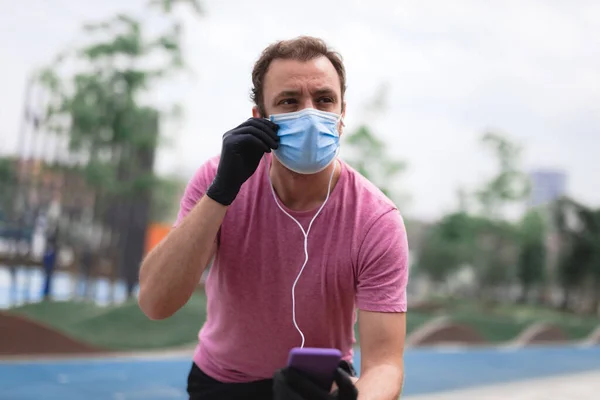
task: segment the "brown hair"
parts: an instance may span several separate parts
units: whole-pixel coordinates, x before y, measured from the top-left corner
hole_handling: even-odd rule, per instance
[[[294,39],[279,41],[270,45],[264,50],[259,58],[254,65],[252,73],[252,81],[253,87],[251,93],[251,99],[256,105],[263,116],[265,116],[263,90],[264,78],[272,61],[276,59],[289,59],[301,61],[308,61],[321,56],[327,57],[334,67],[339,77],[341,88],[342,102],[346,89],[346,74],[341,55],[329,48],[327,44],[321,39],[308,36],[301,36]]]

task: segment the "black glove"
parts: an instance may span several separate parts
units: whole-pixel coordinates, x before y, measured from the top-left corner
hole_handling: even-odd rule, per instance
[[[256,170],[263,155],[278,147],[279,141],[277,134],[278,126],[267,119],[259,118],[250,118],[242,124],[224,134],[220,159],[216,175],[212,183],[207,190],[206,195],[217,202],[224,205],[230,205],[238,194],[242,185]]]
[[[334,379],[338,387],[334,392],[321,388],[310,379],[295,369],[290,367],[286,367],[276,372],[274,376],[274,382],[273,386],[274,400],[356,400],[358,396],[358,392],[351,379],[349,374],[341,368],[337,368]]]

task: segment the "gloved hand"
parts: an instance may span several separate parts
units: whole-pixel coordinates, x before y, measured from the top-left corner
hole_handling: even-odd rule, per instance
[[[338,387],[335,391],[331,392],[322,388],[294,368],[286,367],[276,372],[274,376],[274,382],[273,386],[274,400],[356,400],[358,396],[358,392],[351,379],[349,374],[341,368],[337,368],[334,379]]]
[[[250,118],[239,126],[229,131],[223,135],[222,150],[216,176],[207,190],[206,195],[217,202],[224,205],[230,205],[238,194],[242,185],[256,170],[263,155],[278,147],[279,141],[277,134],[278,126],[269,120],[260,118]]]

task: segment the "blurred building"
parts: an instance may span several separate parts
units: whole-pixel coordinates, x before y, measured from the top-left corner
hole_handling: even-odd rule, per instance
[[[530,178],[532,187],[528,203],[528,207],[537,207],[549,204],[550,203],[564,195],[566,191],[566,185],[567,177],[565,172],[560,170],[542,169],[535,169],[530,174]]]

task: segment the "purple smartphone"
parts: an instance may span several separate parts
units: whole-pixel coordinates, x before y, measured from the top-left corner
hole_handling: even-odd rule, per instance
[[[288,366],[296,369],[308,377],[325,390],[330,391],[334,378],[335,372],[341,360],[342,354],[338,349],[328,348],[294,348],[289,352]]]

